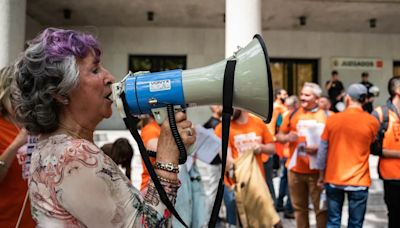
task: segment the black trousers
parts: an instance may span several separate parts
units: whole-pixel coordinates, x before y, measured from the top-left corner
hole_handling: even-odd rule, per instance
[[[400,226],[400,181],[390,181],[384,180],[384,200],[387,206],[388,210],[389,228],[399,228]]]

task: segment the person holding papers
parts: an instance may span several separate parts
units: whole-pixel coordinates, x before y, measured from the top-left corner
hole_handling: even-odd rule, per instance
[[[250,183],[243,184],[242,180],[235,179],[234,176],[238,177],[235,169],[239,169],[237,162],[243,156],[254,158],[257,168],[254,169],[257,174],[265,175],[261,158],[261,153],[274,154],[275,148],[273,141],[273,137],[265,124],[260,118],[239,109],[235,109],[230,125],[230,131],[228,144],[227,171],[225,178],[224,200],[227,211],[227,222],[231,225],[236,225],[236,210],[237,206],[236,197],[234,193],[236,183],[241,183],[241,185],[239,186],[250,185]],[[258,186],[257,192],[265,191],[268,203],[259,203],[253,206],[252,216],[247,212],[245,217],[253,216],[259,213],[264,213],[272,212],[269,214],[260,215],[257,219],[258,224],[264,224],[257,227],[268,227],[263,225],[267,223],[272,223],[274,226],[280,224],[278,214],[274,211],[270,212],[269,208],[274,209],[272,200],[265,182],[256,183]],[[222,124],[220,123],[215,130],[215,134],[220,137],[222,137]],[[256,195],[256,192],[247,192],[248,195]],[[263,205],[259,208],[255,209],[258,205]],[[254,167],[248,167],[249,170]],[[248,221],[240,221],[243,223]]]
[[[317,225],[318,228],[325,228],[327,216],[326,211],[320,210],[319,205],[321,189],[317,186],[318,176],[317,162],[316,155],[318,150],[319,142],[315,139],[319,137],[318,132],[322,133],[323,125],[326,122],[327,116],[324,111],[319,108],[318,99],[321,95],[322,91],[318,84],[305,82],[300,95],[301,107],[293,111],[284,117],[282,124],[275,140],[284,143],[289,142],[290,154],[286,164],[289,170],[288,176],[289,180],[289,190],[291,197],[293,207],[295,211],[296,227],[301,228],[309,228],[308,201],[310,195],[315,210]]]
[[[347,107],[345,111],[334,115],[327,120],[318,153],[318,166],[320,170],[320,175],[318,183],[321,187],[325,185],[328,209],[328,220],[327,227],[341,227],[341,216],[345,195],[346,193],[349,203],[349,212],[348,227],[362,227],[366,210],[368,194],[368,188],[371,184],[371,180],[369,170],[369,162],[370,146],[374,141],[379,128],[379,122],[371,115],[363,110],[362,106],[368,100],[368,92],[366,87],[361,84],[351,84],[344,99]]]

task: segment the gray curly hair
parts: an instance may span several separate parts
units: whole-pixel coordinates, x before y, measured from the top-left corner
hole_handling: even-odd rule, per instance
[[[10,102],[10,88],[13,76],[14,70],[13,66],[9,66],[2,68],[0,71],[0,116],[4,116],[8,114],[8,111],[4,105]]]
[[[79,81],[79,69],[75,59],[83,59],[93,50],[95,57],[99,62],[101,52],[96,41],[93,36],[75,31],[51,28],[48,28],[30,42],[28,47],[17,62],[16,67],[15,80],[12,85],[11,100],[15,109],[17,120],[22,123],[31,134],[51,133],[59,128],[59,115],[63,105],[57,98],[67,97],[70,91],[78,85]]]

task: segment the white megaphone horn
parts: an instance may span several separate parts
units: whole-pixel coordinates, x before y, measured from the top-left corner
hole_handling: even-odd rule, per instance
[[[128,113],[124,112],[123,104],[120,95],[125,92],[126,103],[129,107],[129,115],[153,114],[157,122],[160,123],[165,119],[166,113],[165,108],[167,104],[171,104],[179,108],[185,108],[194,106],[215,105],[222,105],[224,73],[226,65],[228,60],[236,60],[236,66],[234,74],[233,103],[234,107],[246,110],[262,118],[265,122],[269,122],[272,116],[273,98],[272,78],[267,50],[264,41],[260,35],[255,35],[252,41],[243,48],[241,48],[230,57],[217,63],[204,67],[186,70],[174,70],[152,73],[144,73],[134,74],[130,73],[120,82],[113,84],[113,98],[117,105],[117,109],[124,119]]]
[[[245,47],[238,50],[233,56],[214,64],[205,67],[187,70],[175,70],[153,73],[128,74],[121,82],[114,83],[112,87],[114,100],[120,113],[132,135],[137,142],[143,160],[160,196],[161,200],[178,220],[186,227],[188,227],[176,211],[159,181],[143,142],[140,137],[132,117],[152,113],[159,124],[168,116],[172,133],[180,153],[179,164],[184,164],[188,156],[184,145],[179,135],[174,117],[174,110],[193,106],[214,105],[224,104],[223,123],[227,123],[229,131],[229,117],[233,107],[244,109],[255,114],[267,122],[271,120],[273,102],[272,87],[272,81],[267,50],[264,42],[260,35],[255,35],[252,41]],[[227,134],[223,129],[222,138],[222,162],[221,177],[210,221],[209,227],[215,227],[216,218],[222,201],[223,181],[227,150]]]

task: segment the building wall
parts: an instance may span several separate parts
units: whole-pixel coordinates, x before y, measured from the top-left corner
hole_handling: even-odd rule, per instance
[[[30,40],[34,38],[43,28],[43,26],[38,22],[31,17],[32,16],[26,15],[26,25],[25,36],[25,40]]]
[[[103,63],[114,75],[117,81],[121,79],[126,75],[128,68],[128,54],[181,55],[187,55],[187,68],[193,68],[208,65],[224,59],[224,29],[192,28],[153,28],[105,27],[74,27],[80,30],[88,31],[97,36],[103,49]],[[270,57],[289,58],[311,58],[319,60],[319,81],[321,85],[330,78],[330,73],[333,68],[331,62],[331,57],[379,58],[383,60],[383,66],[381,70],[370,71],[370,81],[381,89],[381,95],[374,104],[382,104],[387,97],[386,84],[392,73],[393,60],[400,59],[400,35],[392,34],[371,34],[314,32],[292,31],[264,31],[263,36],[267,45]],[[339,70],[339,74],[346,87],[352,83],[360,81],[362,70]],[[210,113],[207,107],[191,108],[188,112],[189,117],[196,123],[202,123],[208,119]],[[105,120],[99,125],[99,129],[106,129],[125,128],[116,111],[110,120]],[[27,35],[37,33],[38,23],[33,23],[37,26],[27,26]]]

